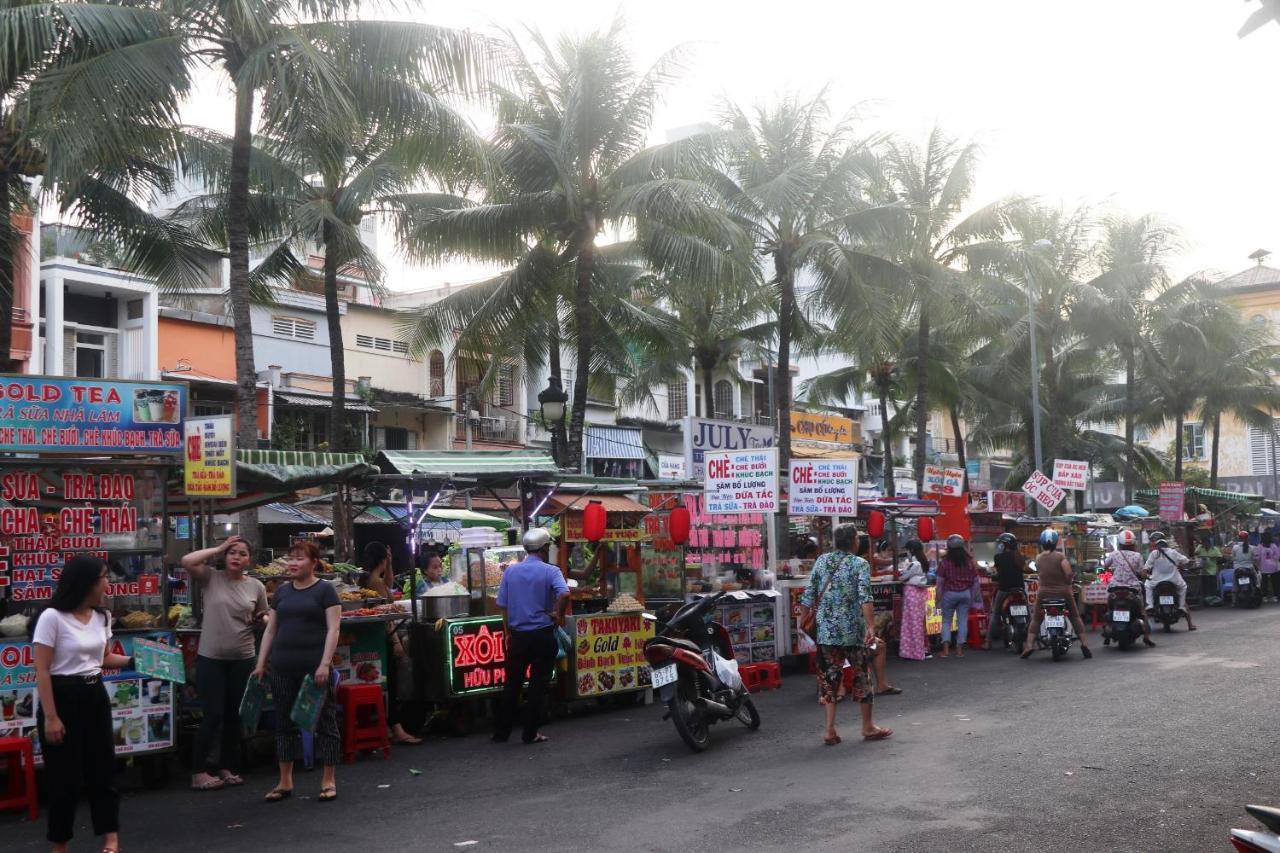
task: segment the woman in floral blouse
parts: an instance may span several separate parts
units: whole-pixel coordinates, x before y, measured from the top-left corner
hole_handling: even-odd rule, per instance
[[[804,606],[816,610],[819,703],[824,706],[826,725],[824,743],[829,746],[840,743],[841,739],[835,727],[836,705],[840,698],[844,664],[848,662],[853,673],[852,697],[861,704],[863,737],[867,740],[883,740],[893,734],[891,729],[876,727],[872,719],[872,693],[868,685],[868,665],[874,640],[874,616],[870,582],[870,564],[863,558],[870,548],[869,538],[860,537],[854,525],[840,525],[834,532],[835,551],[821,556],[815,563],[801,601]]]

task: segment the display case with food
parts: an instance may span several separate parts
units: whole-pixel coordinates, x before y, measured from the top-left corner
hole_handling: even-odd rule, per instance
[[[574,698],[588,698],[643,689],[649,685],[649,672],[643,652],[644,643],[654,636],[654,622],[644,617],[638,601],[625,594],[612,601],[608,612],[572,616],[565,628],[574,640],[573,667]]]
[[[469,566],[469,581],[472,594],[479,588],[483,590],[484,610],[486,614],[498,614],[496,598],[503,573],[510,566],[525,559],[529,555],[521,546],[504,546],[495,548],[488,548],[483,551],[482,577],[475,577],[475,567]]]

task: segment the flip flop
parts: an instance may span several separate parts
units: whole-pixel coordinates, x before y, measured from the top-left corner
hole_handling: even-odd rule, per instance
[[[537,734],[534,739],[527,741],[522,741],[526,745],[530,745],[548,742],[549,738],[546,736],[541,734]]]
[[[893,735],[893,729],[881,728],[871,735],[863,735],[863,739],[866,741],[877,741],[887,739]]]
[[[337,799],[338,796],[336,787],[330,786],[322,788],[318,797],[318,802],[331,802]]]
[[[903,693],[902,689],[895,687],[891,687],[884,690],[878,691],[875,693],[880,696],[889,695],[899,695]]]
[[[212,778],[207,781],[202,783],[191,783],[191,789],[197,791],[212,791],[222,789],[227,783],[222,778]]]
[[[221,781],[227,786],[239,786],[244,784],[244,779],[238,775],[233,773],[228,773],[228,774],[220,776]]]
[[[1193,631],[1197,630],[1197,626],[1188,626],[1188,631]]]
[[[843,742],[839,735],[829,738],[824,738],[824,745],[829,746],[833,746]]]
[[[390,742],[394,745],[419,745],[423,743],[422,739],[408,734],[404,739],[394,739]]]
[[[274,803],[282,801],[291,797],[293,793],[293,789],[287,789],[273,788],[263,799],[269,803]]]
[[[1034,653],[1035,649],[1024,650],[1020,655],[1020,658],[1024,659],[1028,659]]]

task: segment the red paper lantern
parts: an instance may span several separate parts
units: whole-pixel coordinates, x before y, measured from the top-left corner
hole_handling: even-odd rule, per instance
[[[885,528],[885,517],[883,513],[879,511],[874,511],[870,513],[868,521],[867,530],[870,537],[876,539],[882,536]]]
[[[922,542],[931,541],[934,537],[934,526],[932,517],[922,517],[917,521],[918,537]]]
[[[682,506],[677,506],[671,510],[668,521],[668,528],[671,540],[677,545],[681,545],[687,542],[689,538],[691,523],[691,518],[689,510]]]
[[[585,508],[583,514],[583,532],[586,539],[592,542],[599,542],[604,538],[607,522],[607,514],[602,504],[596,501],[592,501]]]

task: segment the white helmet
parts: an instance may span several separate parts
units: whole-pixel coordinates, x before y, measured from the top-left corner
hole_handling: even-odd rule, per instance
[[[536,527],[528,529],[523,535],[522,540],[522,544],[526,552],[532,553],[543,550],[551,544],[552,538],[550,534],[545,528]]]
[[[1134,533],[1130,530],[1122,530],[1118,536],[1118,544],[1122,546],[1131,546],[1135,544],[1136,540]]]

